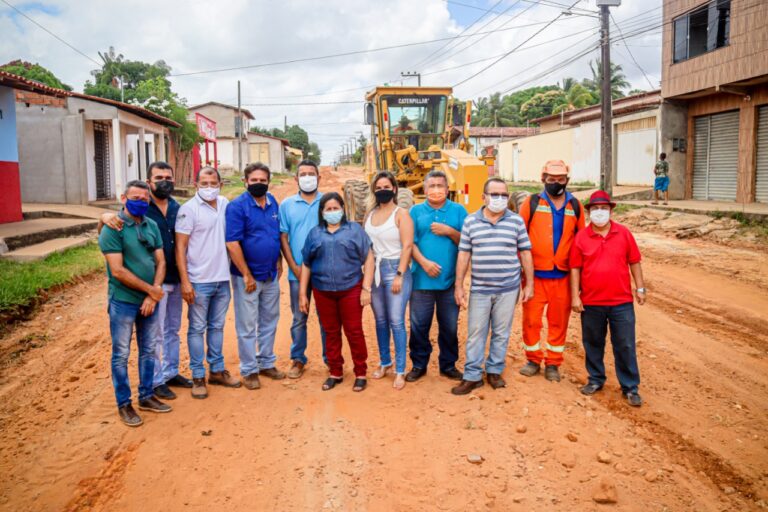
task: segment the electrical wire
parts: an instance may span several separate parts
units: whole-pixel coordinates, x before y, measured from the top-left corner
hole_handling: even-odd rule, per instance
[[[12,4],[5,0],[0,0],[1,1],[19,14],[31,22],[68,47],[95,64],[101,68],[102,63],[96,60],[74,46],[39,23]]]

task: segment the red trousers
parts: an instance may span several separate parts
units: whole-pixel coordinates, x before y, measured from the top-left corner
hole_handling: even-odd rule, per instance
[[[362,283],[358,284],[351,288],[343,291],[323,291],[313,288],[313,293],[320,322],[326,334],[326,355],[331,376],[342,376],[344,360],[342,354],[342,327],[349,344],[354,366],[354,373],[356,377],[365,377],[367,369],[367,349],[362,322],[363,307],[360,302]]]
[[[546,365],[558,366],[562,363],[566,336],[571,310],[571,300],[569,276],[556,279],[545,279],[534,277],[534,297],[523,305],[523,338],[526,355],[529,361],[539,364],[544,360]],[[543,316],[545,312],[545,307],[548,329],[547,342],[543,348],[540,343],[541,330],[543,326]]]

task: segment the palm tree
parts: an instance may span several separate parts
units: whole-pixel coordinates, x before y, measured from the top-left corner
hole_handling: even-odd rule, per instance
[[[575,82],[565,93],[564,102],[555,107],[552,112],[554,114],[558,114],[563,111],[570,111],[585,107],[596,103],[596,97],[585,87],[581,84]]]
[[[516,109],[514,105],[505,103],[498,91],[487,98],[483,97],[478,100],[475,126],[491,127],[506,126],[513,126],[515,122]]]
[[[567,78],[563,78],[561,87],[563,91],[567,93],[573,86],[578,84],[578,83],[575,78],[569,77],[565,77]]]
[[[615,64],[611,61],[610,65],[611,71],[611,93],[612,99],[617,99],[624,96],[623,90],[630,88],[630,83],[627,81],[621,65]],[[582,83],[587,87],[595,91],[599,99],[600,96],[600,85],[602,81],[602,64],[600,58],[595,61],[590,61],[589,65],[592,73],[592,79],[585,79]]]

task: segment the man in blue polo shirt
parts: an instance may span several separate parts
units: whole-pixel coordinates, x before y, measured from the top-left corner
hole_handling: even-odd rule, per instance
[[[457,328],[459,308],[454,299],[454,287],[456,263],[461,230],[467,213],[464,207],[447,199],[448,184],[446,175],[441,171],[433,170],[425,177],[424,186],[427,201],[413,207],[410,212],[414,223],[413,274],[413,290],[410,301],[410,355],[413,366],[405,380],[413,383],[425,375],[432,350],[429,335],[435,310],[438,324],[439,370],[441,375],[459,381],[463,375],[454,367],[458,357],[458,345]]]
[[[252,390],[260,388],[259,374],[278,380],[286,375],[275,367],[274,340],[279,317],[279,278],[282,272],[282,264],[280,256],[279,211],[277,200],[268,192],[270,169],[260,162],[247,165],[243,173],[247,191],[228,204],[226,212],[226,244],[232,262],[231,269],[234,294],[235,318],[241,374],[245,387]]]
[[[302,253],[309,231],[319,223],[318,210],[322,193],[318,191],[319,173],[317,164],[310,160],[303,160],[298,164],[296,180],[299,188],[298,193],[285,199],[280,207],[280,237],[283,255],[289,268],[290,301],[293,318],[291,328],[292,341],[290,350],[291,366],[288,372],[288,377],[293,379],[300,378],[308,361],[306,356],[307,340],[307,315],[299,309],[299,279],[303,262]],[[321,326],[323,357],[325,361],[325,334]],[[311,285],[308,297],[311,297]]]

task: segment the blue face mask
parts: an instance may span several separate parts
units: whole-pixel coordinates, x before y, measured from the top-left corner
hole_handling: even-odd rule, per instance
[[[334,211],[324,212],[323,217],[326,222],[331,225],[335,225],[340,223],[342,219],[343,215],[343,210],[336,210]]]
[[[126,210],[132,215],[136,217],[143,217],[146,213],[149,207],[149,203],[145,201],[141,200],[136,200],[128,199],[125,204]]]

